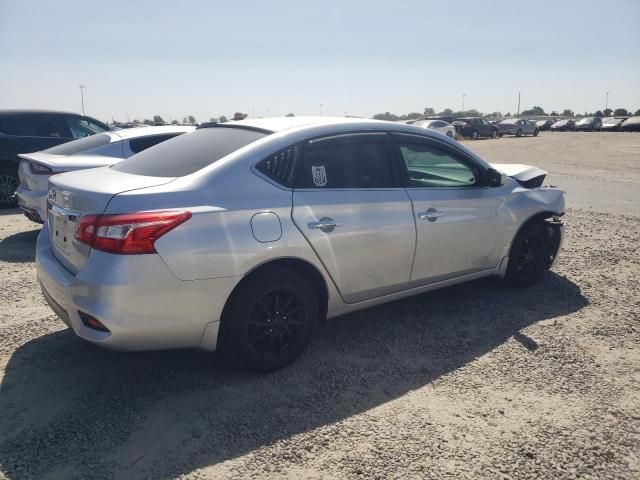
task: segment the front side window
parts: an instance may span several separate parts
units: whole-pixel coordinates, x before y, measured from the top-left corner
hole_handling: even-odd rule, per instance
[[[297,177],[296,188],[329,189],[333,188],[348,189],[373,188],[390,188],[395,187],[388,152],[386,135],[351,135],[312,142],[304,148],[301,169]]]
[[[461,158],[449,151],[426,142],[406,140],[397,142],[400,151],[408,172],[408,188],[467,187],[476,185],[480,173],[478,167],[462,160]]]
[[[68,117],[67,119],[68,127],[71,132],[72,138],[82,138],[90,136],[104,131],[104,129],[94,123],[89,121],[89,120],[78,117]]]

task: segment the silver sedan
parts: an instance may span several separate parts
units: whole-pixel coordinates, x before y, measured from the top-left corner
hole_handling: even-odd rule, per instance
[[[564,191],[543,185],[546,171],[518,164],[491,165],[447,136],[414,126],[369,120],[294,117],[238,121],[210,126],[166,142],[108,168],[63,174],[50,178],[48,220],[38,238],[36,259],[39,282],[50,306],[78,336],[104,347],[127,350],[199,347],[208,350],[220,349],[254,369],[265,371],[283,367],[299,356],[310,342],[316,325],[324,319],[435,289],[492,275],[523,288],[539,280],[555,260],[563,235]]]
[[[518,137],[525,135],[530,135],[537,136],[539,133],[539,128],[536,123],[525,119],[506,119],[501,121],[497,124],[499,136],[508,135],[514,135]]]

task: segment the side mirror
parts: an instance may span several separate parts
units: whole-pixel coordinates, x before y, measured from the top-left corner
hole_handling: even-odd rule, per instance
[[[506,180],[506,176],[497,170],[493,168],[489,168],[487,171],[487,185],[491,187],[496,187],[500,186],[504,184]]]

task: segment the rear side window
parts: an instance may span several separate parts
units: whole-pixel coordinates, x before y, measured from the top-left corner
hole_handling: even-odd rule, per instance
[[[351,135],[311,142],[304,150],[301,170],[297,177],[296,188],[311,188],[315,189],[330,188],[391,188],[395,186],[392,173],[385,135]]]
[[[99,135],[94,135],[62,144],[45,150],[46,153],[58,155],[72,155],[99,147],[110,143],[111,137],[106,134],[97,134]]]
[[[235,151],[267,136],[268,133],[241,128],[227,127],[214,127],[201,129],[187,135],[182,135],[170,142],[162,143],[151,149],[143,151],[111,167],[115,170],[138,175],[162,177],[179,177],[191,174],[213,163]]]
[[[129,140],[129,146],[131,150],[134,154],[139,153],[151,147],[170,139],[180,135],[178,132],[174,134],[159,135],[136,138]]]

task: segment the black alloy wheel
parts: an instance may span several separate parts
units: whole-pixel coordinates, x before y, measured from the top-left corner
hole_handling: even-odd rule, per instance
[[[292,362],[301,355],[310,342],[319,319],[319,299],[314,289],[306,278],[295,271],[285,268],[273,268],[254,273],[243,282],[234,293],[223,313],[219,338],[218,342],[222,353],[234,360],[239,360],[252,370],[266,372],[280,369]]]
[[[17,205],[17,196],[16,191],[20,183],[17,173],[3,169],[0,172],[0,209],[15,208]]]
[[[506,282],[517,287],[526,287],[535,283],[543,274],[549,264],[551,253],[551,243],[549,233],[547,227],[543,221],[535,220],[525,225],[517,235],[514,241],[511,249],[507,271],[505,278]]]

